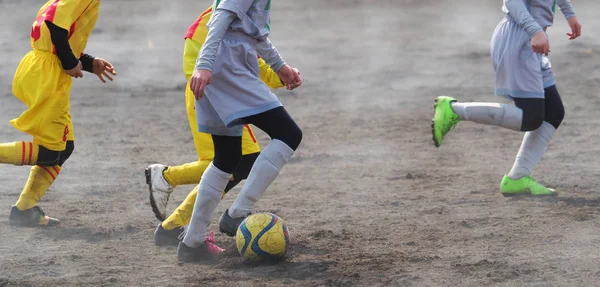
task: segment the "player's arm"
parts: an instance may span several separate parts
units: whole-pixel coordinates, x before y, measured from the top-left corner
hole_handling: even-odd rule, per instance
[[[83,54],[79,59],[73,54],[72,50],[68,41],[68,31],[57,26],[53,23],[49,21],[45,21],[46,24],[50,32],[52,42],[55,48],[57,56],[61,62],[62,66],[64,70],[71,70],[77,67],[80,61],[82,70],[87,71],[93,74],[93,65],[94,57],[87,54]]]
[[[218,9],[214,14],[208,25],[208,32],[206,40],[203,45],[197,60],[195,70],[207,70],[212,72],[212,67],[216,57],[217,50],[229,26],[237,17],[236,13],[228,10]]]
[[[260,79],[268,86],[273,89],[277,89],[285,86],[278,75],[277,74],[262,58],[259,58],[258,61],[260,73]]]
[[[570,0],[558,0],[557,3],[561,11],[565,17],[571,29],[571,33],[566,33],[570,40],[573,40],[581,36],[582,27],[577,18],[573,8]]]
[[[267,38],[260,42],[256,46],[256,50],[258,54],[273,70],[273,71],[277,72],[286,64],[276,48],[274,47],[269,38]]]
[[[102,82],[106,82],[105,77],[111,81],[113,81],[112,76],[117,75],[111,63],[103,59],[94,57],[88,54],[83,53],[79,59],[73,54],[68,40],[68,31],[61,28],[46,20],[46,24],[50,32],[52,42],[55,48],[56,53],[66,73],[74,77],[83,77],[81,70],[96,74]]]
[[[557,3],[561,11],[566,19],[576,16],[572,5],[570,0],[558,0]]]
[[[534,35],[540,32],[545,32],[542,28],[533,18],[527,9],[523,0],[504,0],[505,6],[510,16],[529,34],[529,36],[533,38]]]

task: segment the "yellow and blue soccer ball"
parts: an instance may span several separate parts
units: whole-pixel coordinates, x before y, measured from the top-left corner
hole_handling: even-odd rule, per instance
[[[284,259],[287,253],[289,246],[289,231],[284,221],[276,215],[271,213],[259,213],[248,216],[240,225],[236,234],[236,243],[239,254],[246,260],[251,262],[262,261],[278,261]]]

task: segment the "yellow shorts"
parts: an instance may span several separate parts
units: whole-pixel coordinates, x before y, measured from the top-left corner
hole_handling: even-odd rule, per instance
[[[195,98],[190,86],[190,82],[188,81],[186,89],[186,108],[188,116],[188,120],[192,133],[198,156],[200,161],[205,160],[212,160],[214,157],[214,148],[211,134],[209,134],[198,132],[198,128],[196,119],[195,102]],[[260,152],[260,146],[250,126],[249,125],[245,125],[242,137],[242,154],[245,155]]]
[[[71,77],[64,72],[60,61],[56,55],[38,50],[32,50],[22,59],[14,77],[12,87],[14,95],[27,106],[27,110],[18,117],[10,121],[13,127],[33,136],[34,143],[54,151],[61,151],[66,149],[66,141],[74,139],[74,135],[70,112],[70,90],[72,82]]]

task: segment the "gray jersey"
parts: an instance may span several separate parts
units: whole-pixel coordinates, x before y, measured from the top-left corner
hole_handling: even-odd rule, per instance
[[[503,11],[511,17],[528,32],[531,37],[536,33],[544,30],[552,25],[554,21],[554,15],[557,6],[559,7],[566,18],[575,16],[570,0],[504,0]]]
[[[233,31],[241,32],[254,38],[260,41],[266,40],[270,32],[270,16],[271,0],[215,0],[213,8],[213,12],[219,9],[224,9],[236,13],[238,17],[231,24],[229,29]]]

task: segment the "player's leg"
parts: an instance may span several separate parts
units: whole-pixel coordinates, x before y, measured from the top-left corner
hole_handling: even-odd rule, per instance
[[[436,146],[442,146],[444,136],[460,121],[469,121],[482,124],[497,126],[517,131],[526,131],[532,129],[527,123],[530,121],[536,122],[536,119],[529,118],[537,116],[534,114],[529,114],[525,115],[522,109],[514,105],[495,103],[460,103],[451,97],[441,96],[436,99],[434,107],[434,116],[432,122],[433,139]]]
[[[9,219],[10,225],[29,226],[53,226],[60,222],[56,219],[46,216],[37,204],[44,194],[60,173],[61,167],[71,154],[74,149],[73,139],[74,140],[72,123],[68,108],[71,78],[64,73],[56,56],[48,53],[27,56],[20,66],[13,82],[13,93],[28,105],[28,109],[17,118],[12,120],[11,124],[17,129],[33,136],[35,140],[30,144],[24,142],[27,162],[33,164],[29,178],[15,206],[12,207]],[[39,73],[44,73],[44,81],[39,80]],[[65,83],[59,86],[59,90],[56,90],[56,83]]]
[[[283,167],[289,160],[299,145],[302,139],[302,132],[295,122],[283,107],[279,107],[263,113],[247,117],[244,119],[269,134],[272,140],[261,152],[256,160],[240,193],[229,210],[223,214],[219,223],[219,227],[222,232],[230,236],[234,236],[237,228],[241,222],[247,215],[251,213],[255,204],[262,196],[266,190],[275,179]]]
[[[169,217],[158,225],[154,233],[155,239],[155,244],[159,246],[176,246],[183,238],[184,226],[189,224],[196,199],[198,191],[198,185],[196,185],[186,198],[175,210]],[[232,177],[225,188],[221,198],[230,190],[243,180],[246,179],[259,153],[249,154],[243,155],[241,160],[234,172]]]
[[[214,160],[205,171],[200,182],[191,220],[184,238],[178,248],[178,257],[180,261],[188,262],[199,261],[205,259],[210,259],[212,254],[223,251],[215,245],[211,236],[205,238],[207,232],[207,228],[210,223],[213,216],[214,212],[229,181],[242,156],[242,144],[241,129],[239,129],[240,136],[219,136],[213,135],[215,154]]]
[[[198,132],[198,127],[196,118],[195,101],[195,97],[189,87],[190,84],[188,80],[185,93],[185,102],[189,125],[198,157],[198,161],[192,162],[177,166],[168,166],[161,164],[154,164],[147,167],[145,171],[146,182],[149,187],[149,194],[151,206],[157,219],[161,221],[165,220],[168,201],[171,193],[174,188],[179,185],[196,184],[200,181],[201,176],[214,156],[212,139],[210,134]]]
[[[540,196],[558,195],[553,189],[547,188],[535,181],[530,175],[534,168],[538,165],[542,158],[552,137],[564,118],[564,107],[556,86],[553,85],[545,89],[544,116],[544,122],[536,129],[526,133],[524,137],[520,148],[513,166],[509,173],[503,179],[501,185],[502,194],[506,196],[511,196],[523,194],[528,194]],[[525,99],[515,99],[518,105],[526,105]]]

